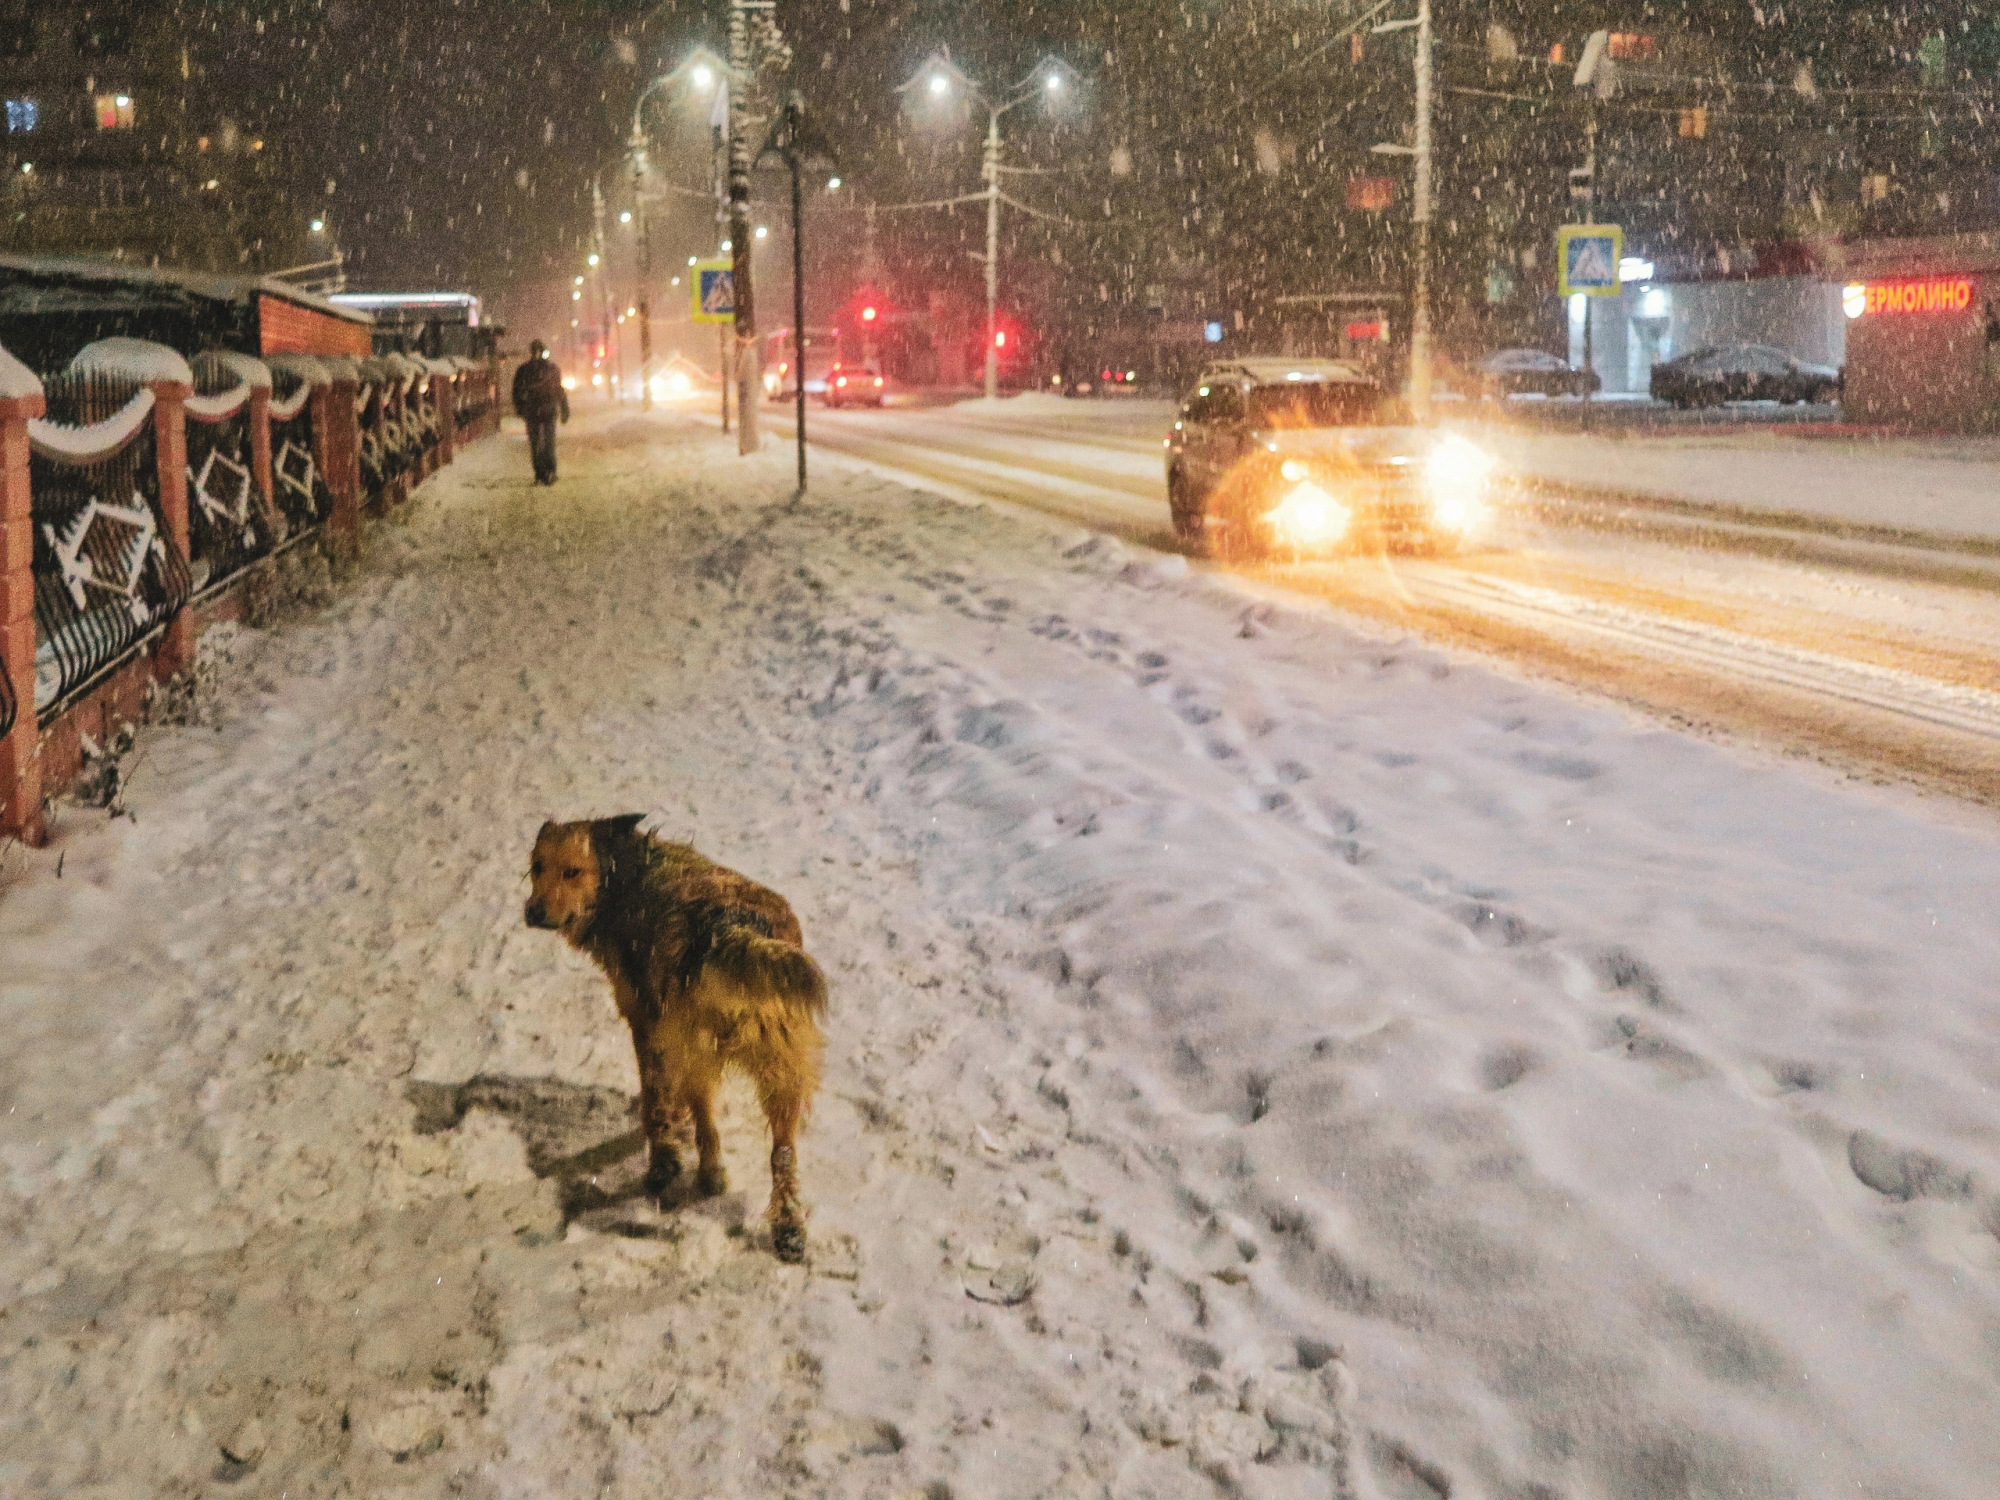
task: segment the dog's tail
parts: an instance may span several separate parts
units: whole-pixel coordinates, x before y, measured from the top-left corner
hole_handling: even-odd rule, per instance
[[[770,936],[770,924],[757,913],[731,908],[717,912],[704,933],[698,933],[695,946],[704,950],[699,956],[701,970],[732,985],[755,1001],[774,1001],[817,1018],[825,1015],[828,1003],[825,977],[816,962],[799,947]]]

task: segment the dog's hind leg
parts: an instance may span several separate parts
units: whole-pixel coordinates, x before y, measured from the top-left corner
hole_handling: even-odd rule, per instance
[[[673,1086],[651,1030],[634,1023],[632,1029],[641,1082],[641,1115],[649,1149],[649,1161],[643,1189],[648,1196],[658,1198],[678,1178],[682,1165],[669,1137],[676,1114]]]
[[[714,1097],[721,1078],[719,1069],[691,1068],[682,1083],[683,1095],[692,1113],[699,1159],[696,1185],[702,1196],[716,1196],[728,1191],[727,1173],[722,1161],[720,1139],[714,1117]]]
[[[760,1094],[772,1137],[771,1167],[772,1193],[768,1213],[775,1254],[782,1260],[796,1264],[804,1259],[806,1245],[805,1222],[806,1217],[799,1184],[796,1150],[797,1136],[805,1112],[806,1097],[791,1080],[760,1080]]]

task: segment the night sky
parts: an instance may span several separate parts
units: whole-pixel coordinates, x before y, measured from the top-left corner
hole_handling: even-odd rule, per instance
[[[1352,175],[1401,171],[1367,155],[1370,143],[1402,138],[1410,110],[1407,38],[1367,40],[1363,57],[1326,42],[1374,7],[1346,0],[782,0],[777,17],[795,56],[791,76],[842,153],[845,197],[814,196],[811,279],[821,289],[852,285],[863,198],[894,204],[978,188],[978,128],[923,129],[901,116],[893,91],[941,43],[976,77],[1009,81],[1053,53],[1088,80],[1088,105],[1077,118],[1009,117],[1009,161],[1036,169],[1008,186],[1052,218],[1007,215],[1009,286],[1049,307],[1130,309],[1172,273],[1213,287],[1220,306],[1325,282],[1390,282],[1402,274],[1408,198],[1385,214],[1350,213],[1340,195]],[[618,302],[635,295],[623,146],[637,89],[702,43],[722,50],[724,0],[299,0],[240,5],[181,0],[177,12],[230,101],[285,154],[301,214],[325,213],[360,289],[450,286],[478,291],[523,334],[568,327],[570,284],[590,246],[592,173],[603,173],[611,213],[610,262]],[[1877,12],[1821,3],[1511,4],[1440,7],[1440,256],[1457,259],[1474,302],[1492,256],[1540,241],[1569,211],[1565,175],[1583,151],[1576,92],[1545,61],[1550,42],[1633,19],[1696,42],[1702,67],[1773,80],[1780,109],[1795,107],[1794,69],[1811,61],[1825,83],[1866,68],[1913,71],[1916,47],[1932,29],[1952,37],[1951,96],[1909,130],[1964,118],[1935,170],[1983,142],[2000,26],[1980,5],[1911,4]],[[1678,234],[1706,213],[1719,237],[1773,233],[1779,209],[1854,193],[1871,141],[1888,143],[1888,127],[1861,120],[1865,91],[1835,120],[1807,119],[1799,140],[1822,143],[1808,173],[1765,102],[1730,130],[1731,94],[1715,95],[1717,130],[1699,151],[1674,144],[1670,111],[1633,99],[1607,107],[1607,149],[1649,153],[1666,175],[1634,183],[1635,205]],[[975,288],[984,217],[976,210],[884,217],[882,252],[903,284]],[[660,183],[708,187],[705,102],[666,91],[649,111]],[[714,245],[712,214],[697,196],[655,208],[660,279]],[[784,298],[781,182],[762,177],[758,218],[771,224],[769,299]],[[1518,34],[1524,65],[1496,86],[1486,60],[1489,21]]]

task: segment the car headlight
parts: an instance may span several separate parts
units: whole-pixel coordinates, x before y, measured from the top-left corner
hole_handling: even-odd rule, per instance
[[[1494,463],[1492,457],[1466,439],[1453,435],[1443,439],[1432,449],[1427,461],[1427,476],[1434,491],[1443,494],[1463,495],[1477,492],[1491,473]]]
[[[1280,535],[1295,543],[1303,545],[1325,545],[1337,542],[1346,534],[1351,520],[1351,512],[1322,488],[1308,480],[1292,488],[1274,509],[1264,514],[1264,518]]]
[[[1494,466],[1492,457],[1462,437],[1451,436],[1440,441],[1427,458],[1426,476],[1431,495],[1433,520],[1440,528],[1461,534],[1472,532],[1483,520],[1482,492]]]
[[[1306,478],[1308,473],[1307,466],[1299,460],[1293,459],[1287,459],[1281,466],[1281,476],[1287,481],[1297,482]]]

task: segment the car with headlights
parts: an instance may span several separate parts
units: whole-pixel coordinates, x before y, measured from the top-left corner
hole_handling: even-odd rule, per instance
[[[1783,403],[1838,402],[1844,381],[1840,369],[1804,362],[1783,349],[1757,343],[1703,348],[1653,366],[1649,387],[1652,398],[1683,408],[1720,405],[1731,401],[1774,401]]]
[[[1486,400],[1530,393],[1549,397],[1594,395],[1601,387],[1601,379],[1592,371],[1572,369],[1564,359],[1545,350],[1518,348],[1495,351],[1476,362],[1471,368],[1479,395]]]
[[[853,405],[883,407],[885,399],[885,380],[880,371],[871,365],[849,365],[836,363],[826,371],[823,400],[830,409]]]
[[[1165,445],[1168,494],[1175,532],[1183,541],[1221,555],[1295,558],[1357,552],[1454,550],[1482,534],[1487,514],[1491,459],[1467,438],[1413,425],[1403,402],[1349,361],[1252,359],[1209,365],[1179,408]]]

